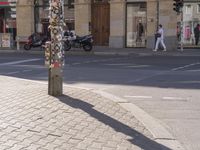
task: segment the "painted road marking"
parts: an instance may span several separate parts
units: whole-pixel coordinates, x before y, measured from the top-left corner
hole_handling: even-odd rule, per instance
[[[171,69],[172,70],[164,71],[160,72],[152,75],[140,78],[134,80],[130,80],[130,81],[124,83],[134,83],[143,81],[157,76],[164,75],[173,71],[181,70],[182,69],[193,66],[198,65],[200,64],[200,62],[195,63],[189,64],[184,66]]]
[[[19,73],[19,71],[14,71],[16,72],[11,72],[5,74],[7,75],[11,75]]]
[[[1,63],[0,66],[9,65],[13,65],[22,63],[27,62],[29,62],[41,60],[42,59],[27,59],[27,60],[13,61],[14,62]]]
[[[102,62],[111,61],[120,60],[121,59],[122,60],[126,58],[111,58],[109,59],[105,59],[97,60],[93,60],[80,62],[76,62],[71,64],[71,65],[75,65],[86,64],[93,63],[97,63],[100,62],[98,63]]]
[[[137,98],[148,99],[152,99],[154,97],[150,96],[136,96],[126,95],[123,97],[128,98]]]
[[[21,72],[31,72],[33,70],[24,70]]]
[[[192,66],[199,65],[200,63],[198,62],[199,63],[195,63],[189,64],[184,66],[171,69],[171,71],[175,71],[187,68]]]
[[[131,68],[137,68],[146,67],[150,67],[150,65],[137,65],[133,66],[126,66],[124,67]]]
[[[152,99],[153,97],[154,96],[150,96],[138,95],[126,95],[123,97],[128,98],[143,99]],[[188,101],[189,98],[176,97],[164,96],[165,97],[161,97],[161,99],[166,100],[175,100],[178,101],[176,100],[181,101]]]
[[[189,98],[175,97],[162,97],[163,100],[175,100],[178,101],[176,100],[181,101],[188,101]]]
[[[200,70],[200,69],[195,69],[197,70],[186,70],[189,72],[199,72]]]
[[[105,64],[103,65],[114,66],[121,66],[128,65],[132,65],[134,64],[126,63],[115,63],[117,64],[113,63],[111,64]]]

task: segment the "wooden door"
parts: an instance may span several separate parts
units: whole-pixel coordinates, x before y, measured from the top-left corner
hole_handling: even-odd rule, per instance
[[[103,3],[93,3],[92,6],[92,20],[91,25],[92,29],[92,33],[94,40],[94,44],[97,45],[107,45],[109,44],[110,26],[110,7],[109,3],[105,2],[101,2]]]

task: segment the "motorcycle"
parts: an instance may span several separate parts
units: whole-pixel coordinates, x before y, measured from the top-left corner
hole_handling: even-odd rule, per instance
[[[75,35],[76,34],[69,31],[67,34],[64,34],[64,49],[65,51],[69,51],[72,47],[75,48],[82,48],[86,51],[91,51],[93,47],[93,40],[92,35],[88,35],[80,37]]]
[[[31,34],[28,38],[28,41],[25,43],[24,48],[26,50],[30,50],[32,48],[39,47],[43,48],[43,45],[45,45],[45,43],[48,39],[47,36],[41,35],[37,33],[35,33]]]

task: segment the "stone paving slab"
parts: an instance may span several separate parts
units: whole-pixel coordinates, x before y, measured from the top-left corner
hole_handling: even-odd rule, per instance
[[[25,81],[14,78],[4,76],[0,76],[0,150],[8,149],[11,150],[89,150],[139,150],[143,149],[148,150],[168,150],[170,149],[156,142],[151,134],[132,114],[121,107],[116,103],[105,98],[100,95],[89,90],[65,87],[64,88],[64,94],[59,97],[52,97],[47,94],[47,85],[34,82]]]

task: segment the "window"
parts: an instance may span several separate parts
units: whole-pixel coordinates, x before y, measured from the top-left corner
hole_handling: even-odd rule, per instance
[[[186,14],[192,14],[192,6],[190,5],[186,5]]]
[[[68,8],[74,8],[74,0],[68,0]]]
[[[198,4],[197,7],[197,13],[200,13],[200,4]]]
[[[140,3],[128,3],[126,7],[127,7],[126,10],[126,47],[145,47],[146,45],[146,21],[147,13],[146,15],[147,10],[146,3],[142,2]]]

